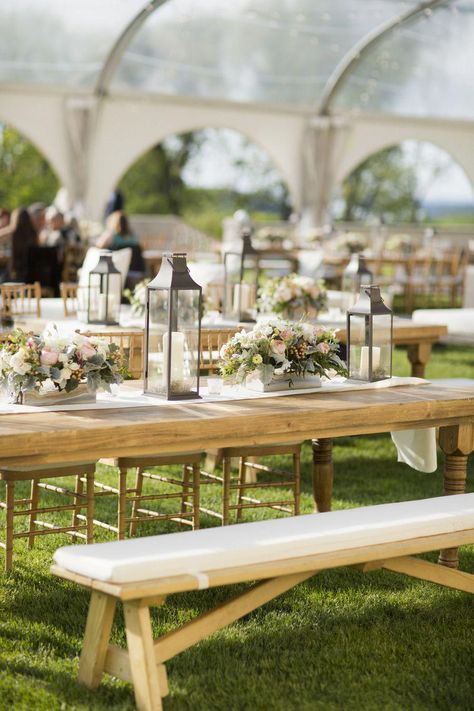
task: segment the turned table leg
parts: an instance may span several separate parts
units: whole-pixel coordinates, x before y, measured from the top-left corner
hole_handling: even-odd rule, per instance
[[[418,343],[409,345],[407,349],[407,353],[408,359],[411,364],[411,375],[415,377],[425,378],[425,368],[431,356],[432,347],[432,343]]]
[[[325,438],[321,439],[316,439],[312,441],[313,453],[313,492],[315,503],[315,507],[318,512],[330,511],[332,498],[333,484],[332,439]]]
[[[466,480],[468,455],[474,450],[474,426],[468,424],[441,428],[439,440],[440,446],[445,455],[444,478],[444,495],[464,494]],[[440,551],[439,563],[449,567],[458,568],[458,548],[450,548]]]

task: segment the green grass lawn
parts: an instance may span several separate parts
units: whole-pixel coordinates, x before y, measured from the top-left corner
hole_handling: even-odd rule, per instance
[[[167,663],[171,694],[164,702],[166,710],[337,710],[423,709],[464,710],[473,708],[473,599],[468,595],[382,571],[364,574],[353,569],[339,569],[318,575]],[[61,535],[40,538],[32,552],[21,539],[11,575],[0,574],[0,708],[37,710],[134,709],[132,687],[107,676],[98,691],[92,693],[75,683],[89,597],[87,591],[51,576],[48,571],[54,549],[70,541]],[[435,474],[423,474],[396,463],[395,450],[388,435],[339,439],[334,449],[335,473],[334,508],[341,508],[421,498],[442,493],[441,467]],[[152,613],[156,636],[236,593],[222,588],[170,597],[164,607]],[[436,348],[426,377],[474,377],[474,356],[471,348]],[[305,445],[302,470],[303,512],[312,511],[310,447]],[[97,514],[114,523],[115,500],[101,498]],[[462,550],[461,568],[474,573],[474,547]],[[401,375],[410,373],[404,352],[396,351],[394,373]],[[141,535],[178,529],[174,523],[158,526],[148,523],[140,531]],[[125,646],[123,623],[120,610],[112,642]],[[203,490],[203,505],[217,504],[219,498],[216,486]],[[110,468],[102,467],[102,480],[114,484],[117,474]],[[467,490],[474,491],[474,480],[471,462]],[[103,540],[111,538],[104,530],[97,537]],[[258,517],[270,515],[258,509]],[[210,518],[203,524],[216,525]]]

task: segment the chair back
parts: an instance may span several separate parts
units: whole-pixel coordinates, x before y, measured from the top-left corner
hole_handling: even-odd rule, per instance
[[[237,327],[232,328],[210,329],[201,329],[201,356],[200,369],[201,373],[211,374],[217,371],[220,358],[220,350],[225,343],[236,333]]]
[[[60,287],[60,296],[63,301],[64,311],[64,316],[66,317],[76,315],[78,308],[78,283],[61,282]]]
[[[23,314],[34,314],[38,317],[41,317],[41,286],[39,282],[29,284],[23,283],[6,283],[0,284],[0,294],[1,308],[2,312],[7,313],[13,316]]]

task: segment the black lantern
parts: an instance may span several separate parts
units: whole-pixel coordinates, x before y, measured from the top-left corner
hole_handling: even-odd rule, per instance
[[[225,272],[223,309],[225,318],[232,321],[241,321],[248,322],[255,321],[256,305],[259,271],[259,262],[258,253],[253,247],[251,241],[251,231],[245,227],[242,232],[242,246],[240,251],[226,252],[224,256],[224,268]]]
[[[344,270],[342,281],[342,290],[345,292],[351,293],[357,296],[360,292],[361,286],[366,284],[369,285],[373,283],[373,275],[366,265],[365,257],[360,254],[356,253],[351,256],[350,261]]]
[[[199,380],[202,289],[191,277],[186,262],[186,253],[164,253],[159,273],[146,287],[146,309],[144,359],[144,394],[160,396],[169,400],[179,400],[199,398]]]
[[[392,374],[393,316],[392,311],[382,301],[379,286],[361,285],[359,300],[347,311],[347,363],[349,378],[369,382],[390,378]]]
[[[99,257],[99,261],[95,268],[90,271],[89,276],[87,298],[87,323],[92,324],[113,325],[117,325],[119,321],[120,306],[122,287],[122,277],[120,272],[113,263],[112,258],[112,253],[108,251],[104,251]]]

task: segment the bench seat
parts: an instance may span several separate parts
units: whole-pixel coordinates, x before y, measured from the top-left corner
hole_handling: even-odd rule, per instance
[[[474,493],[264,521],[79,547],[71,546],[58,549],[52,573],[93,589],[79,671],[79,680],[92,689],[99,685],[103,671],[133,683],[137,708],[144,711],[161,711],[161,700],[168,692],[165,662],[215,631],[231,623],[322,570],[342,565],[362,564],[364,572],[380,567],[474,594],[474,576],[411,556],[417,553],[443,548],[474,543]],[[251,580],[261,581],[241,594],[153,641],[149,607],[164,604],[167,594]],[[117,599],[123,601],[128,651],[109,644]]]
[[[61,568],[98,580],[120,583],[154,580],[165,577],[267,562],[282,559],[328,553],[403,540],[444,534],[457,530],[474,528],[474,493],[453,496],[343,510],[319,514],[311,514],[285,519],[276,519],[229,526],[225,528],[213,528],[90,545],[86,547],[69,546],[58,549],[53,559]]]

